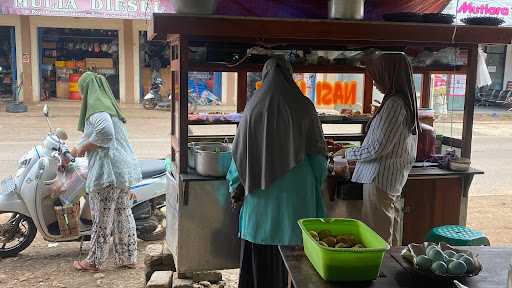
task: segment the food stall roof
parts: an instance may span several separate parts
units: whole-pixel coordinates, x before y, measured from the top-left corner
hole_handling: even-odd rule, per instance
[[[404,43],[410,44],[421,43],[442,44],[446,45],[451,43],[460,45],[483,44],[510,44],[512,39],[512,27],[478,26],[440,24],[384,22],[353,21],[306,19],[289,19],[219,16],[196,16],[172,14],[154,14],[152,38],[166,39],[168,35],[186,35],[190,40],[203,41],[211,41],[227,39],[227,41],[277,43],[284,41],[292,42],[317,41],[325,43],[334,42],[342,40],[350,42],[374,42],[395,44]],[[336,43],[340,45],[344,43]]]

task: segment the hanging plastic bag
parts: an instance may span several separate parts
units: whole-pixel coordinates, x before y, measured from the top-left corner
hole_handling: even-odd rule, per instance
[[[88,169],[88,161],[84,158],[76,158],[74,163],[70,163],[64,171],[59,171],[57,174],[57,179],[52,188],[52,197],[58,197],[64,205],[71,205],[79,201],[80,197],[84,195],[85,191],[85,185],[87,177]]]
[[[478,52],[477,76],[477,86],[478,88],[492,84],[492,80],[489,73],[486,63],[487,54],[485,53],[481,47],[479,47]]]

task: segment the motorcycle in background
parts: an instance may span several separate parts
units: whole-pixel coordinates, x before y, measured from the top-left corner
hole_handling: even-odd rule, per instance
[[[171,101],[170,96],[166,99],[162,99],[161,93],[161,88],[165,82],[160,78],[155,78],[152,83],[149,93],[144,97],[143,102],[143,107],[148,110],[153,110],[156,108],[168,111],[172,110],[171,109]]]

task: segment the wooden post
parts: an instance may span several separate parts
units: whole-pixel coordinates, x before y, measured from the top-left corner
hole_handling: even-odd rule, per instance
[[[245,107],[247,100],[247,72],[245,71],[241,71],[237,73],[237,112],[240,113],[245,109]]]
[[[364,75],[364,79],[363,104],[363,113],[371,113],[372,109],[373,91],[373,80],[367,71]]]
[[[478,55],[478,45],[472,45],[468,52],[468,65],[466,83],[466,89],[464,107],[463,133],[462,138],[464,144],[462,150],[462,157],[471,158],[472,140],[473,127],[474,113],[474,109],[476,86],[477,71]]]
[[[37,59],[32,59],[31,39],[31,35],[30,20],[29,16],[20,16],[21,42],[22,63],[17,63],[18,67],[21,67],[22,74],[21,75],[21,79],[18,79],[18,83],[23,83],[21,93],[23,94],[17,96],[20,100],[26,104],[32,104],[41,100],[33,98],[37,96],[41,93],[33,91],[32,70],[32,65],[38,65]]]
[[[133,72],[135,69],[134,58],[139,55],[134,55],[133,44],[134,46],[135,41],[139,41],[139,39],[134,39],[133,34],[133,20],[123,20],[124,46],[124,60],[125,66],[124,68],[127,73],[125,73],[125,81],[124,86],[125,91],[124,95],[120,95],[121,102],[130,104],[137,103],[139,96],[140,98],[139,91],[135,91],[134,87],[135,77]]]
[[[431,74],[430,72],[426,72],[421,75],[423,76],[422,83],[421,100],[420,107],[423,108],[430,108],[431,102]]]
[[[171,120],[171,136],[172,156],[179,173],[183,174],[187,172],[187,164],[188,152],[187,148],[188,140],[188,57],[188,41],[182,36],[174,35],[170,37],[171,53],[171,89],[172,97]]]

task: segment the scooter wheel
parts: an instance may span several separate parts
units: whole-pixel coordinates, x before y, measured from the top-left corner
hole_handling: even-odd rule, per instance
[[[149,100],[143,100],[143,104],[142,102],[144,108],[150,110],[152,110],[156,108],[157,104],[155,101]]]
[[[16,213],[10,213],[0,212],[0,258],[10,257],[14,257],[27,248],[32,243],[35,238],[37,233],[37,229],[32,219],[24,215]]]

